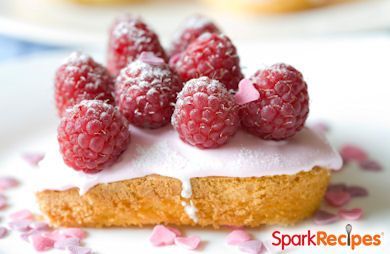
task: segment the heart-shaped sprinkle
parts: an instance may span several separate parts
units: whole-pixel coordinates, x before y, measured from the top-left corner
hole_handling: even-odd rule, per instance
[[[54,248],[59,249],[65,250],[66,249],[71,246],[80,246],[80,239],[76,238],[65,238],[67,239],[62,239],[54,242]]]
[[[347,187],[347,185],[343,183],[338,183],[336,184],[329,184],[327,190],[327,192],[331,192],[346,191]]]
[[[365,150],[358,146],[350,144],[349,144],[342,146],[342,148],[340,149],[340,153],[344,161],[347,162],[354,161],[359,162],[364,161],[368,159],[368,156]]]
[[[0,226],[0,239],[5,238],[7,236],[8,232],[7,228]]]
[[[338,213],[341,218],[348,220],[357,220],[361,218],[363,214],[363,210],[360,208],[355,208],[351,209],[340,209]]]
[[[44,154],[40,153],[24,153],[22,156],[22,157],[29,165],[34,167],[38,166],[39,162],[44,158]]]
[[[368,196],[368,192],[366,188],[358,186],[348,186],[346,190],[350,195],[352,197],[361,197]]]
[[[10,229],[22,232],[24,232],[28,231],[32,228],[30,227],[31,221],[27,220],[19,220],[17,221],[13,221],[8,224],[8,225]]]
[[[197,249],[201,241],[200,237],[196,236],[191,236],[187,237],[176,237],[174,240],[175,244],[179,246],[183,247],[189,250],[193,250]]]
[[[31,235],[30,238],[29,238],[33,246],[36,251],[45,251],[50,249],[53,248],[54,244],[54,242],[52,239],[48,238],[45,237],[39,234],[33,234],[35,235]]]
[[[337,221],[338,221],[338,216],[332,213],[326,212],[328,211],[318,210],[314,216],[314,220],[315,224],[320,225],[325,225],[333,223]]]
[[[182,236],[182,234],[179,229],[172,227],[167,226],[166,228],[171,231],[176,235],[176,237]]]
[[[84,230],[77,228],[65,228],[60,230],[60,234],[61,234],[67,237],[68,238],[77,238],[81,240],[85,238],[86,236],[86,232]]]
[[[13,213],[9,216],[12,221],[30,220],[32,220],[34,219],[34,215],[28,210],[26,209],[24,209]]]
[[[48,231],[43,233],[43,236],[51,239],[56,242],[56,241],[60,241],[68,238],[68,237],[62,234],[61,234],[60,230],[56,229],[58,230]]]
[[[226,238],[226,242],[231,245],[236,245],[241,243],[244,242],[251,240],[251,236],[247,232],[243,230],[237,229],[238,230],[233,230],[232,232],[228,234]]]
[[[344,191],[327,191],[325,195],[325,199],[329,205],[336,207],[338,207],[342,206],[346,204],[351,200],[351,196],[348,192]]]
[[[7,201],[5,196],[0,193],[0,210],[5,209],[3,208],[7,207]]]
[[[91,254],[92,252],[92,250],[90,248],[77,246],[68,246],[67,249],[68,250],[70,254]]]
[[[164,60],[161,58],[156,56],[154,53],[150,52],[142,52],[139,57],[138,59],[143,62],[152,65],[160,65],[164,64]]]
[[[381,171],[383,170],[383,166],[378,162],[374,160],[370,159],[369,159],[359,162],[359,165],[363,170],[376,172]]]
[[[239,82],[239,88],[236,94],[234,95],[236,103],[239,105],[242,105],[256,100],[260,98],[260,94],[259,92],[251,81],[247,79],[244,79]]]
[[[170,230],[166,227],[162,225],[156,225],[153,229],[152,233],[150,237],[150,242],[155,246],[159,246],[170,245],[174,244],[174,239],[176,238],[176,234]]]
[[[11,177],[0,177],[0,190],[4,190],[18,186],[19,182],[15,178]]]
[[[251,240],[242,243],[238,245],[240,251],[252,254],[259,254],[263,252],[264,251],[263,244],[260,240]]]

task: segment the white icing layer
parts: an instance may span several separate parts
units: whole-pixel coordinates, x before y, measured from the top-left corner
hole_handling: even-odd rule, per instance
[[[94,186],[101,183],[107,183],[146,176],[152,174],[157,174],[176,178],[182,181],[183,185],[182,197],[187,199],[191,197],[191,190],[190,179],[196,177],[218,176],[239,177],[256,177],[286,174],[295,174],[301,171],[307,171],[317,166],[338,170],[342,164],[341,156],[328,144],[325,138],[306,128],[292,138],[286,141],[265,141],[240,130],[229,143],[217,149],[201,150],[186,144],[179,139],[177,133],[170,127],[154,130],[147,130],[131,127],[132,140],[126,152],[122,155],[121,159],[110,168],[95,174],[85,174],[74,170],[65,165],[59,152],[58,145],[54,138],[52,147],[48,147],[47,153],[38,170],[38,178],[42,179],[37,189],[65,190],[74,187],[78,187],[82,195]]]

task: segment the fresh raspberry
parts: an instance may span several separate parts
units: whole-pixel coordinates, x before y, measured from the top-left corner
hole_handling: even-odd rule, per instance
[[[169,55],[172,56],[182,52],[188,47],[188,45],[204,33],[208,32],[209,33],[220,33],[220,30],[212,21],[205,17],[200,15],[195,15],[186,19],[174,36],[170,50]]]
[[[228,37],[220,34],[216,34],[204,33],[188,46],[186,50],[172,58],[171,57],[170,63],[173,69],[175,69],[183,81],[187,81],[191,79],[205,76],[219,81],[226,86],[227,89],[237,89],[239,81],[243,78],[240,67],[239,60],[236,49]]]
[[[114,75],[118,75],[121,69],[127,66],[128,63],[134,61],[143,52],[152,52],[157,56],[166,60],[166,55],[159,41],[157,34],[153,31],[138,17],[128,15],[117,18],[110,30],[108,50],[108,70]]]
[[[116,81],[116,101],[119,109],[131,123],[137,126],[145,128],[158,128],[169,123],[173,112],[177,94],[182,89],[182,83],[179,78],[162,59],[157,57],[148,53],[143,53],[139,59],[131,63],[125,68],[121,72]]]
[[[126,149],[130,139],[130,135],[128,127],[128,123],[124,116],[113,106],[102,101],[96,100],[84,100],[67,111],[62,119],[58,128],[58,140],[63,158],[65,163],[76,170],[88,173],[96,173],[113,164]]]
[[[78,52],[74,52],[66,59],[65,63],[60,66],[55,75],[55,99],[58,113],[61,117],[67,108],[71,107],[83,100],[102,100],[110,103],[114,102],[113,94],[114,88],[114,80],[110,75],[106,68],[93,60],[90,56]]]
[[[187,143],[200,148],[215,148],[227,143],[230,138],[235,134],[239,126],[238,107],[234,100],[234,98],[228,91],[223,84],[216,80],[213,80],[207,77],[202,77],[197,79],[193,79],[187,82],[182,90],[179,94],[174,113],[172,117],[172,125],[178,132],[181,139]]]
[[[260,98],[257,100],[244,105],[240,109],[240,113],[241,123],[244,128],[250,132],[264,139],[281,140],[286,139],[293,136],[303,128],[305,122],[309,112],[309,98],[306,84],[301,73],[292,66],[284,64],[275,64],[268,68],[256,72],[250,79],[260,94]]]

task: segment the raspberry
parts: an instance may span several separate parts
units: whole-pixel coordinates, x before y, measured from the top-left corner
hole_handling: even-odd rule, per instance
[[[94,99],[101,100],[111,103],[115,102],[113,96],[114,85],[114,81],[108,72],[103,66],[96,62],[89,56],[78,52],[74,52],[67,58],[65,63],[60,66],[55,75],[55,99],[58,113],[61,117],[67,108],[71,107],[83,100],[90,100]]]
[[[127,66],[128,63],[134,61],[143,52],[152,52],[157,56],[166,60],[166,55],[155,32],[153,31],[138,17],[128,15],[117,18],[110,30],[108,50],[108,70],[114,75],[118,75],[121,69]]]
[[[173,69],[175,69],[183,81],[187,81],[191,79],[205,76],[219,81],[226,86],[227,89],[237,89],[238,83],[243,77],[239,63],[239,58],[237,54],[236,49],[228,37],[220,34],[216,34],[204,33],[188,46],[186,50],[172,58],[171,57],[170,63]]]
[[[250,79],[260,94],[260,98],[257,100],[244,105],[240,109],[241,124],[247,131],[264,139],[281,140],[286,139],[293,136],[302,129],[308,115],[309,109],[309,100],[306,82],[304,81],[301,73],[292,66],[284,64],[275,64],[268,68],[256,72]]]
[[[175,34],[172,43],[170,51],[170,56],[175,55],[185,50],[191,42],[192,42],[204,33],[208,32],[209,33],[220,33],[219,29],[212,21],[205,17],[200,15],[195,15],[186,19],[182,25],[179,29]]]
[[[58,130],[58,140],[63,158],[65,163],[76,170],[88,173],[96,173],[113,164],[126,149],[130,139],[127,120],[123,116],[115,107],[102,101],[96,100],[85,100],[66,111],[65,115],[61,120]]]
[[[238,107],[234,100],[234,98],[227,90],[223,84],[218,81],[205,77],[190,80],[186,83],[183,89],[179,94],[174,113],[172,117],[172,125],[178,132],[181,139],[187,143],[200,148],[215,148],[227,143],[230,138],[235,134],[239,126]]]
[[[160,58],[158,58],[153,55],[145,56],[148,53],[143,53],[139,59],[129,64],[126,68],[122,70],[116,81],[116,100],[120,110],[130,122],[137,126],[145,128],[158,128],[169,123],[173,112],[177,94],[182,89],[182,84],[177,74],[172,71],[166,63]]]

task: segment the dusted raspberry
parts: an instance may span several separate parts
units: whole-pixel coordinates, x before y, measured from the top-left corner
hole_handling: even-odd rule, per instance
[[[131,123],[137,126],[145,128],[158,128],[169,123],[173,112],[177,94],[182,89],[182,83],[179,78],[162,59],[148,53],[142,53],[139,59],[129,64],[126,68],[122,70],[116,81],[116,101],[119,109]]]
[[[205,17],[200,15],[195,15],[186,19],[178,31],[175,33],[170,50],[170,57],[185,50],[191,42],[192,42],[204,33],[208,32],[209,33],[220,33],[219,29],[212,21]]]
[[[118,18],[114,23],[110,30],[108,50],[108,70],[114,75],[118,75],[121,69],[127,66],[127,64],[137,59],[138,56],[143,52],[152,52],[156,55],[166,60],[166,55],[155,32],[150,29],[140,18],[128,15],[126,15]]]
[[[114,103],[113,95],[114,85],[114,81],[108,72],[103,66],[96,62],[89,56],[78,52],[74,52],[67,58],[65,63],[60,66],[56,73],[55,80],[55,99],[58,113],[61,117],[67,108],[71,107],[83,100],[102,100],[110,103]]]
[[[218,81],[205,77],[190,80],[186,83],[183,89],[179,94],[174,113],[172,117],[172,124],[179,134],[180,138],[187,143],[200,148],[215,148],[227,143],[230,138],[235,134],[239,126],[238,107],[234,100],[234,98],[227,90],[223,84]]]
[[[286,139],[293,136],[302,129],[308,115],[309,109],[309,98],[306,84],[301,73],[290,65],[282,64],[275,64],[268,68],[256,72],[250,79],[260,94],[260,98],[255,101],[250,102],[242,106],[240,110],[241,125],[247,130],[253,134],[265,139],[280,140]]]
[[[94,100],[85,100],[66,111],[65,115],[61,120],[58,130],[58,141],[60,146],[60,150],[65,163],[76,170],[83,171],[86,173],[96,173],[113,164],[126,149],[130,140],[130,134],[128,128],[128,123],[124,116],[113,106],[102,101]]]
[[[240,67],[239,60],[236,49],[228,37],[220,34],[216,34],[204,33],[188,46],[186,50],[170,59],[170,63],[173,69],[175,69],[183,81],[187,81],[191,79],[205,76],[219,81],[226,86],[228,90],[233,89],[237,89],[239,81],[243,78]]]

